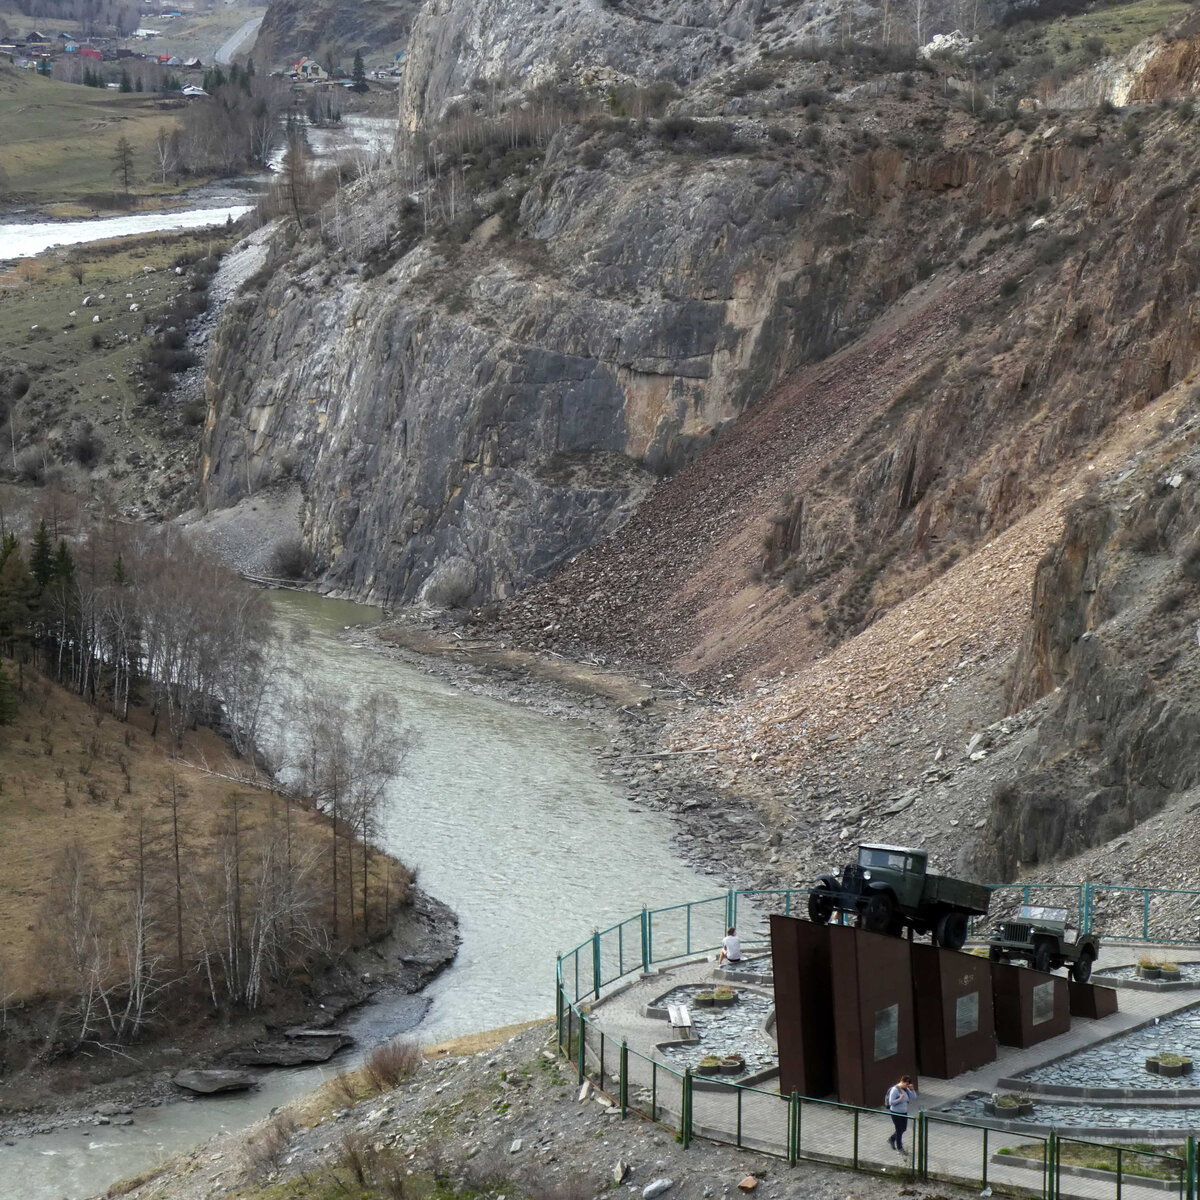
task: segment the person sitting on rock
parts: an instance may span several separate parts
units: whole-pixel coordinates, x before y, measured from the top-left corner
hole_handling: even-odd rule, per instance
[[[740,963],[742,959],[740,941],[736,934],[735,926],[730,926],[723,940],[722,947],[718,957],[718,968],[727,962],[731,964]]]

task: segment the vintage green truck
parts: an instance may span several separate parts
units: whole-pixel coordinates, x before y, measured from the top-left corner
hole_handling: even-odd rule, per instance
[[[840,879],[831,875],[820,876],[809,891],[808,910],[811,921],[827,924],[835,912],[853,913],[858,924],[869,931],[900,936],[907,927],[911,934],[931,933],[938,944],[952,950],[960,950],[967,939],[970,917],[986,915],[991,894],[985,886],[928,872],[926,850],[877,844],[861,844],[856,863],[845,866]]]

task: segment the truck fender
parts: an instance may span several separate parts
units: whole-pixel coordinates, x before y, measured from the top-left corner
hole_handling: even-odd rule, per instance
[[[841,889],[840,881],[829,875],[821,875],[812,886],[815,887],[824,887],[836,891]]]

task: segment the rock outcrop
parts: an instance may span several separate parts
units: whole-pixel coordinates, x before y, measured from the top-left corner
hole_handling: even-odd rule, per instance
[[[347,64],[357,50],[369,54],[407,42],[415,18],[421,7],[421,0],[271,0],[259,31],[253,55],[260,63],[271,65],[289,64],[306,55],[315,56],[330,53]]]

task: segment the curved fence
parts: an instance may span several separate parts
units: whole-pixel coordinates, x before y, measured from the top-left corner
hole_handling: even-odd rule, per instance
[[[772,912],[798,916],[806,910],[808,889],[730,892],[699,901],[641,912],[604,929],[558,959],[556,993],[557,1041],[581,1083],[588,1080],[623,1117],[632,1112],[669,1128],[686,1148],[695,1136],[780,1157],[793,1165],[805,1159],[859,1170],[957,1182],[983,1190],[1039,1196],[1046,1200],[1127,1200],[1171,1197],[1200,1200],[1195,1137],[1189,1136],[1176,1146],[1138,1149],[1048,1134],[1000,1133],[992,1127],[929,1111],[915,1115],[905,1159],[883,1150],[892,1126],[887,1112],[707,1077],[699,1085],[689,1069],[678,1070],[606,1033],[590,1014],[593,1002],[616,993],[651,969],[716,951],[729,925],[737,926],[745,949],[763,945],[763,933],[744,927]],[[1002,906],[1029,903],[1074,907],[1082,931],[1093,931],[1098,909],[1104,908],[1103,935],[1126,940],[1178,943],[1198,941],[1169,936],[1164,912],[1172,897],[1187,896],[1196,905],[1200,891],[1083,884],[1073,885],[996,885],[991,891]],[[1115,895],[1121,911],[1107,910]],[[1020,1147],[1001,1146],[1018,1139]]]

